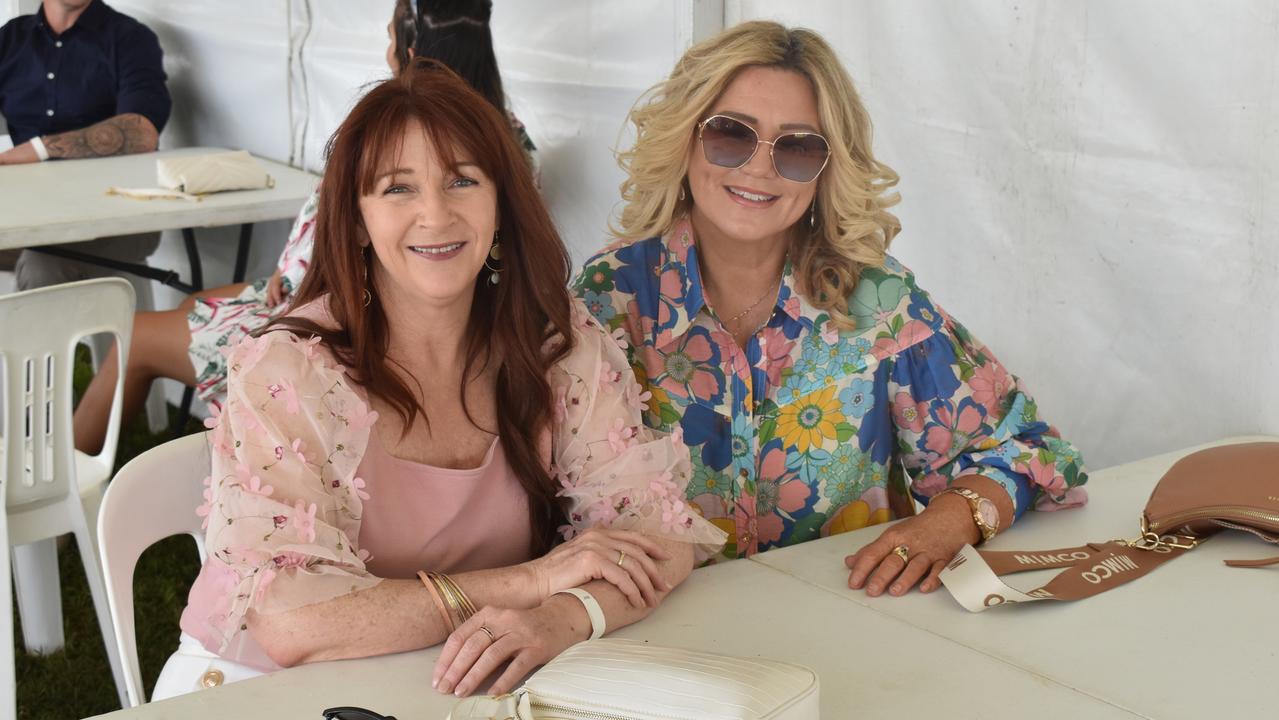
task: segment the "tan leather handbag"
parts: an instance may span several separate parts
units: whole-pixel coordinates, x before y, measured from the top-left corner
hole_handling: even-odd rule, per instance
[[[966,545],[941,574],[941,580],[960,603],[973,612],[1002,604],[1043,600],[1076,601],[1120,586],[1191,550],[1221,530],[1242,530],[1270,543],[1279,544],[1279,442],[1258,442],[1215,447],[1189,454],[1175,463],[1159,481],[1142,514],[1140,536],[1133,540],[1119,540],[1044,551],[980,551]],[[1046,568],[1067,568],[1042,587],[1024,592],[1004,584],[997,576]],[[1225,561],[1231,567],[1260,567],[1279,564],[1279,556],[1266,559]]]
[[[1279,544],[1279,442],[1262,442],[1217,447],[1190,454],[1176,463],[1160,481],[1147,504],[1143,517],[1142,539],[1147,546],[1160,543],[1164,534],[1174,533],[1184,542],[1193,545],[1224,528],[1248,532],[1268,542]],[[1227,561],[1228,566],[1255,567],[1279,563],[1279,557],[1256,561]]]

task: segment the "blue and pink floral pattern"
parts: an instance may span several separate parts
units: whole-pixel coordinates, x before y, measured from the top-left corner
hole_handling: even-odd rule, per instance
[[[918,288],[913,274],[890,256],[882,267],[864,268],[848,306],[857,329],[842,330],[798,293],[788,263],[770,321],[740,348],[704,300],[692,227],[685,219],[664,236],[612,247],[588,261],[573,287],[597,321],[628,338],[628,359],[648,396],[644,420],[649,427],[668,432],[680,429],[693,457],[687,500],[698,512],[728,533],[729,543],[717,559],[738,557],[858,528],[914,513],[912,497],[924,503],[960,476],[978,473],[1000,483],[1011,495],[1018,516],[1028,509],[1052,510],[1084,504],[1086,475],[1079,452],[1040,417],[1035,401],[989,350]]]

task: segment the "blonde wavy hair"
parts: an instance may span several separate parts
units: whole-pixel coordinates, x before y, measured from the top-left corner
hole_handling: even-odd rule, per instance
[[[618,164],[628,176],[620,187],[623,206],[618,221],[610,224],[610,231],[621,240],[634,241],[662,234],[691,209],[691,197],[679,198],[696,140],[695,129],[740,70],[754,65],[792,70],[810,79],[815,91],[822,132],[830,145],[831,159],[817,182],[816,221],[810,229],[806,217],[799,222],[806,230],[789,253],[800,290],[814,306],[828,312],[838,327],[851,330],[855,324],[848,312],[848,302],[863,267],[883,265],[890,242],[901,228],[898,218],[887,210],[899,201],[898,194],[890,191],[898,182],[897,174],[872,156],[872,123],[847,72],[828,43],[812,30],[786,27],[774,22],[756,21],[739,24],[688,49],[667,79],[644,92],[627,117],[637,133],[633,148],[617,154]]]

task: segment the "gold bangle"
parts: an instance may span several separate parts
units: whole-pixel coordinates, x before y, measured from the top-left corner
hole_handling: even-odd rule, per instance
[[[476,614],[477,610],[473,603],[466,594],[452,578],[444,574],[438,574],[442,581],[451,591],[457,599],[463,613],[462,620],[464,622]]]
[[[465,593],[455,581],[447,575],[442,573],[429,573],[446,597],[451,607],[457,614],[457,625],[462,624],[476,613],[476,608]]]
[[[444,599],[448,607],[448,612],[450,619],[450,623],[455,627],[461,624],[466,619],[462,617],[463,613],[456,597],[452,592],[450,586],[443,581],[439,573],[428,572],[428,576],[437,590]]]
[[[462,615],[462,611],[459,603],[450,586],[444,581],[439,573],[429,572],[428,576],[447,603],[450,613],[455,619]],[[457,624],[465,620],[464,619],[457,621]]]
[[[449,630],[450,635],[456,627],[452,616],[445,604],[435,583],[430,577],[429,573],[420,570],[417,574],[419,579],[430,593],[436,606],[440,613],[444,618]]]

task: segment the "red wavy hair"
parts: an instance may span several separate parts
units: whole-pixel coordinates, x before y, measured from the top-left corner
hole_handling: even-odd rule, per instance
[[[473,377],[491,362],[497,363],[498,434],[506,455],[528,496],[534,548],[540,555],[552,545],[556,526],[564,520],[554,483],[540,455],[538,441],[552,419],[552,395],[547,378],[551,366],[571,351],[570,257],[540,197],[528,164],[506,118],[463,80],[438,62],[419,59],[398,76],[377,86],[359,101],[326,145],[326,168],[320,192],[312,264],[292,303],[295,308],[325,297],[339,329],[333,330],[299,318],[282,317],[272,326],[318,335],[367,392],[395,408],[409,428],[419,414],[429,417],[388,361],[389,331],[386,317],[375,292],[368,308],[363,304],[368,257],[358,241],[366,235],[358,200],[373,191],[382,158],[397,152],[406,131],[416,123],[423,127],[446,165],[455,166],[455,151],[477,164],[496,186],[502,243],[501,280],[495,286],[478,277],[465,341],[466,355],[465,379]]]

